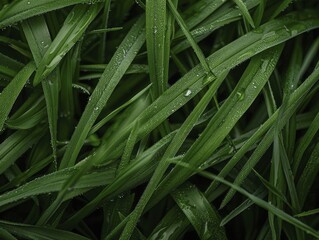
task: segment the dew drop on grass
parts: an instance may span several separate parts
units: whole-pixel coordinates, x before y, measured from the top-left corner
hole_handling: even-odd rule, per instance
[[[30,5],[31,3],[32,2],[28,1],[27,4]]]
[[[185,94],[184,96],[187,97],[191,95],[192,93],[193,92],[189,89],[188,89]]]
[[[244,91],[238,91],[236,94],[238,98],[239,101],[241,101],[245,98],[245,94]]]

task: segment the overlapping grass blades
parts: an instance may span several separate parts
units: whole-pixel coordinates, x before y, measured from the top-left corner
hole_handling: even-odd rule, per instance
[[[140,1],[85,0],[80,1],[22,0],[0,0],[0,239],[149,239],[153,240],[164,239],[280,239],[301,240],[318,238],[318,222],[317,185],[319,168],[317,136],[318,132],[319,49],[319,3],[314,0],[305,1],[247,0],[152,0]]]

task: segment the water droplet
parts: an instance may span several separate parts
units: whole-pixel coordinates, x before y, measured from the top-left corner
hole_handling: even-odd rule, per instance
[[[235,94],[238,96],[238,100],[241,101],[244,99],[245,95],[244,91],[239,91]]]
[[[94,109],[95,111],[99,110],[99,107],[95,107]]]
[[[28,1],[27,4],[30,5],[31,3],[32,2]]]
[[[192,93],[192,91],[188,89],[185,94],[184,96],[187,97],[191,95]]]

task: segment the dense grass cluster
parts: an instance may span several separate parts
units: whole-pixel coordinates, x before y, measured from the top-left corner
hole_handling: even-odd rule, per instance
[[[0,236],[1,240],[27,239],[46,240],[118,239],[179,240],[186,239],[215,240],[278,240],[282,239],[297,240],[319,239],[319,142],[319,0],[105,0],[0,0]]]

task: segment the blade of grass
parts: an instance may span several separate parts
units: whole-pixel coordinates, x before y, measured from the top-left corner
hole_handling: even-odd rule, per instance
[[[47,227],[42,227],[25,224],[11,223],[13,222],[4,221],[0,221],[0,226],[8,231],[13,234],[17,236],[21,237],[25,239],[42,239],[63,240],[88,240],[88,238],[82,236],[77,234]]]
[[[238,7],[242,13],[245,18],[251,26],[253,28],[255,28],[255,25],[253,20],[245,4],[242,0],[233,0],[233,1]]]
[[[38,64],[38,67],[33,83],[35,87],[39,83],[51,73],[60,62],[63,58],[83,35],[85,31],[89,25],[94,19],[99,12],[100,8],[99,3],[94,5],[79,5],[75,6],[69,14],[59,32],[53,41],[48,47],[43,56],[41,60]]]
[[[14,1],[7,5],[3,7],[0,11],[0,28],[3,28],[9,26],[18,22],[37,15],[51,11],[63,8],[69,6],[81,3],[88,3],[92,0],[62,0],[58,1],[52,0],[22,0],[20,1]]]
[[[213,238],[217,240],[222,239],[227,239],[225,231],[220,225],[220,216],[216,213],[216,209],[213,208],[203,194],[193,185],[189,183],[186,183],[174,191],[172,195],[175,201],[187,217],[194,227],[199,237],[204,240]]]
[[[49,30],[45,21],[44,17],[40,16],[28,20],[22,23],[22,27],[27,39],[30,48],[37,68],[47,50],[47,46],[51,43],[51,39],[50,35]],[[44,81],[42,83],[42,88],[44,93],[46,104],[47,113],[50,131],[51,137],[51,143],[53,152],[55,169],[57,169],[57,165],[56,154],[57,148],[56,144],[57,140],[57,132],[58,110],[59,79],[56,72],[54,72]]]
[[[23,88],[27,82],[30,78],[32,74],[35,70],[35,66],[33,62],[31,62],[25,66],[14,78],[6,87],[1,93],[0,96],[0,131],[2,130],[5,122],[15,102]]]

